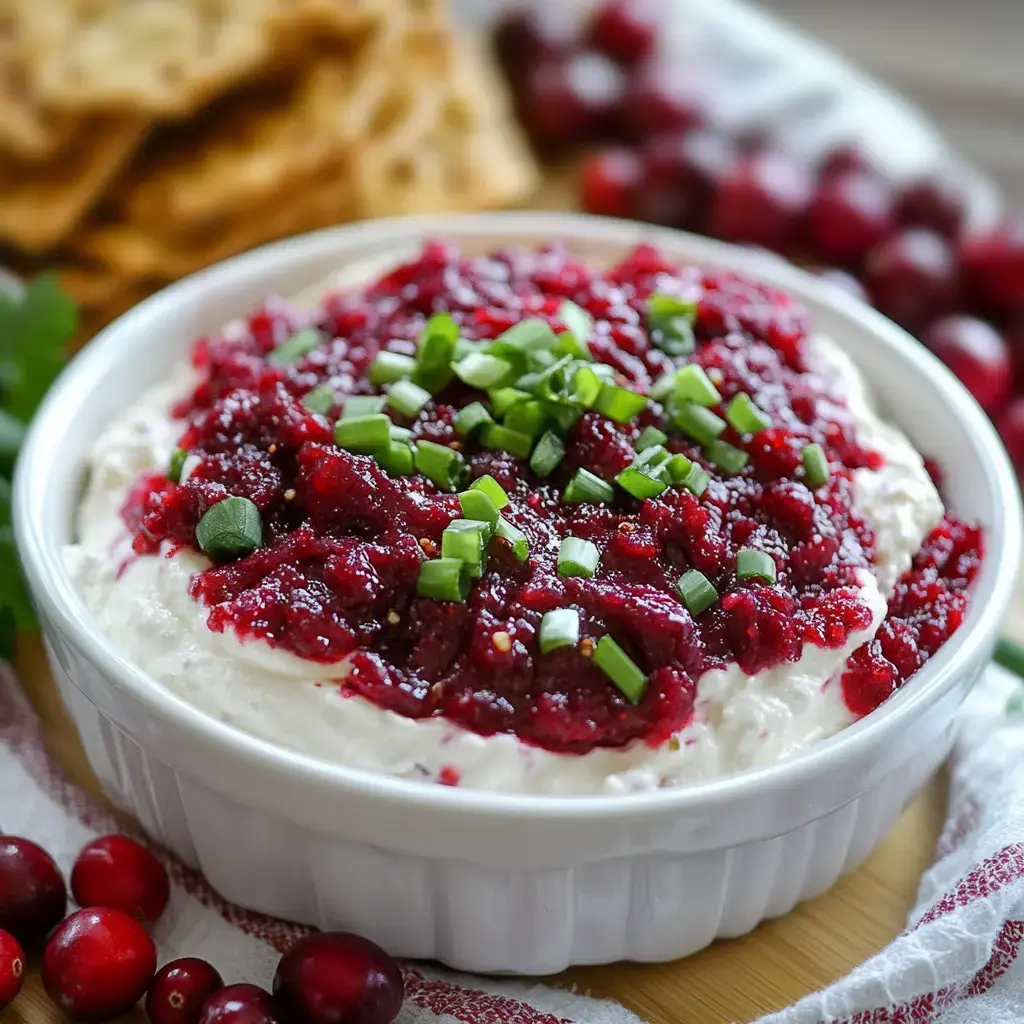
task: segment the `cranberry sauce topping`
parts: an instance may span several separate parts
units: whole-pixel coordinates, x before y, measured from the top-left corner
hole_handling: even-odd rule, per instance
[[[351,671],[340,687],[408,717],[442,716],[480,734],[509,733],[551,750],[569,752],[619,746],[639,737],[657,745],[686,724],[693,711],[695,682],[704,670],[735,662],[748,673],[798,660],[806,643],[837,650],[871,624],[870,610],[858,595],[858,573],[873,563],[872,533],[852,506],[851,469],[882,465],[878,454],[859,448],[840,384],[817,376],[806,364],[807,318],[789,297],[729,273],[682,268],[644,245],[608,272],[582,265],[559,248],[468,259],[442,244],[429,244],[418,258],[361,291],[329,295],[312,316],[277,299],[193,350],[199,385],[175,412],[188,422],[180,444],[196,467],[182,483],[148,475],[135,487],[123,511],[140,555],[197,544],[196,527],[207,510],[228,496],[251,500],[263,521],[261,547],[195,575],[191,594],[210,607],[209,628],[258,639],[325,665],[350,656]],[[689,362],[701,366],[722,397],[712,410],[722,416],[732,397],[744,392],[771,421],[767,428],[745,436],[729,425],[719,439],[748,453],[747,465],[727,475],[669,422],[655,400],[627,424],[588,409],[564,435],[565,457],[549,477],[536,476],[528,461],[457,435],[453,422],[459,409],[488,395],[456,380],[437,393],[412,421],[392,411],[393,423],[464,454],[472,480],[490,473],[511,498],[502,516],[527,537],[530,557],[521,563],[506,539],[491,538],[486,566],[463,603],[416,596],[421,562],[439,555],[443,530],[461,515],[459,501],[422,475],[391,476],[370,456],[351,454],[334,444],[334,425],[348,395],[374,394],[367,372],[381,348],[410,356],[429,316],[449,311],[467,341],[492,339],[525,318],[541,318],[560,332],[559,309],[568,298],[594,317],[589,347],[597,360],[614,368],[617,384],[647,394],[656,378]],[[843,683],[848,703],[858,714],[870,710],[921,665],[958,624],[981,547],[978,532],[947,519],[900,585],[882,636],[857,652]],[[711,482],[700,495],[678,485],[641,501],[617,486],[608,504],[566,503],[562,494],[581,467],[610,483],[634,460],[636,439],[646,425],[667,431],[666,447],[706,468]],[[644,324],[653,292],[695,300],[695,351],[672,358]],[[594,660],[595,644],[609,634],[649,679],[635,706]],[[580,642],[541,654],[538,633],[543,614],[562,607],[580,612]],[[593,579],[558,574],[559,543],[568,535],[594,542],[601,556]],[[692,616],[675,585],[687,570],[700,570],[720,595],[710,608]],[[776,582],[737,578],[737,553],[744,548],[768,553],[776,565]],[[312,322],[324,340],[291,363],[270,356],[274,349]],[[828,481],[814,488],[801,459],[808,444],[820,444],[829,462]],[[301,399],[326,383],[338,399],[327,415],[309,411]]]

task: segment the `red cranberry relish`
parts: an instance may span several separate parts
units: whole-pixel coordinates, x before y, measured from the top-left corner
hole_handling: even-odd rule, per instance
[[[251,499],[262,515],[263,546],[248,555],[199,573],[192,580],[192,596],[210,606],[209,628],[259,639],[325,665],[350,656],[352,669],[342,686],[406,717],[443,716],[481,734],[509,733],[550,750],[579,753],[643,738],[657,745],[686,724],[693,711],[695,682],[706,669],[736,661],[747,673],[798,660],[805,643],[837,649],[870,624],[870,611],[858,597],[856,573],[873,561],[873,534],[852,507],[851,469],[881,465],[878,454],[860,449],[840,390],[806,366],[807,317],[789,297],[732,274],[680,267],[644,245],[608,272],[586,267],[558,248],[467,259],[442,244],[431,244],[414,260],[361,291],[327,296],[312,318],[326,341],[288,366],[267,356],[309,321],[309,315],[272,299],[239,329],[197,342],[193,358],[201,382],[176,411],[188,424],[180,445],[200,461],[181,485],[157,475],[141,481],[124,508],[139,554],[154,554],[163,542],[195,548],[197,522],[212,505],[229,495]],[[390,477],[371,457],[350,454],[333,444],[333,415],[311,413],[300,399],[325,382],[339,395],[375,393],[366,372],[382,346],[411,356],[428,316],[449,310],[466,340],[492,339],[524,318],[540,317],[562,331],[557,311],[566,298],[588,311],[595,322],[589,345],[596,359],[615,368],[618,383],[646,394],[656,377],[687,362],[701,365],[722,396],[718,412],[743,391],[772,419],[770,427],[750,436],[727,427],[721,439],[749,453],[746,468],[726,476],[679,432],[666,445],[705,467],[712,481],[700,497],[679,486],[641,502],[618,488],[610,504],[569,504],[560,497],[580,466],[609,482],[635,458],[634,444],[643,426],[665,424],[655,401],[628,426],[586,411],[565,438],[566,456],[551,476],[542,479],[522,460],[459,438],[452,424],[459,409],[486,396],[457,380],[435,396],[413,422],[390,414],[414,436],[463,450],[473,479],[490,473],[512,498],[503,515],[528,538],[530,557],[520,564],[507,541],[491,539],[486,569],[463,604],[416,596],[421,561],[438,554],[443,530],[461,514],[458,500],[421,475]],[[881,636],[856,653],[843,680],[848,705],[858,714],[872,710],[923,663],[958,625],[981,554],[980,531],[948,518],[926,544],[899,587]],[[644,326],[648,297],[654,292],[698,296],[694,353],[674,360],[657,348]],[[650,679],[635,707],[592,660],[595,642],[609,633]],[[541,655],[537,635],[543,613],[569,605],[580,611],[580,643]],[[593,579],[559,576],[556,561],[561,538],[588,538],[602,554]],[[675,590],[678,577],[691,568],[702,572],[722,596],[712,607],[693,618]],[[736,578],[736,555],[744,546],[770,553],[778,570],[775,584]],[[808,443],[821,444],[832,468],[827,484],[811,490],[800,457]]]

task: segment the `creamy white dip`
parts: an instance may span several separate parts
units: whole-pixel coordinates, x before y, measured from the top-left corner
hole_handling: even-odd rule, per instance
[[[823,373],[843,380],[862,446],[885,456],[882,469],[855,471],[856,508],[876,532],[876,570],[859,574],[859,597],[872,611],[872,624],[837,651],[805,645],[800,661],[747,676],[737,665],[706,672],[698,681],[694,721],[657,750],[641,740],[616,751],[599,749],[583,755],[559,754],[523,744],[512,735],[480,736],[439,719],[412,720],[380,708],[360,696],[342,696],[333,681],[344,675],[346,665],[317,665],[263,643],[208,629],[208,609],[188,596],[189,576],[211,564],[200,554],[186,550],[169,557],[131,557],[131,541],[119,512],[128,490],[143,471],[164,469],[183,429],[168,410],[194,383],[189,367],[147,392],[98,436],[89,458],[89,483],[78,513],[78,542],[66,549],[66,562],[95,621],[121,653],[158,682],[213,716],[260,737],[333,762],[409,778],[435,779],[442,768],[455,768],[464,786],[494,791],[564,794],[625,793],[696,781],[778,761],[844,728],[855,719],[842,700],[838,675],[850,654],[873,635],[886,615],[886,595],[942,514],[942,504],[917,452],[899,431],[882,421],[872,408],[864,380],[847,356],[832,342],[818,337],[812,344],[812,357]]]

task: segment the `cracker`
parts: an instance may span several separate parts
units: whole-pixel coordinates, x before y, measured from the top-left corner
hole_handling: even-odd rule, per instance
[[[15,22],[24,37],[31,64],[33,86],[42,100],[62,110],[133,112],[159,119],[186,117],[234,84],[254,76],[271,65],[296,54],[305,44],[306,36],[327,26],[349,32],[381,16],[380,0],[31,0],[17,4]]]
[[[69,146],[45,162],[31,162],[9,157],[0,157],[0,238],[32,253],[41,252],[60,243],[84,217],[107,184],[126,162],[143,138],[145,126],[139,122],[90,119],[80,123]]]

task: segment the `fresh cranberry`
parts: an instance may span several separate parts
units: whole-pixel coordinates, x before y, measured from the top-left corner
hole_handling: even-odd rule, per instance
[[[543,62],[562,59],[575,49],[580,40],[582,27],[578,15],[566,5],[559,3],[543,3],[514,8],[499,22],[494,35],[495,47],[500,63],[513,81],[517,81],[533,67]]]
[[[636,190],[641,178],[642,166],[640,158],[634,151],[618,147],[593,154],[584,164],[581,174],[582,201],[585,210],[591,213],[605,216],[626,217],[630,215]]]
[[[959,232],[965,216],[965,199],[962,186],[947,174],[934,174],[913,181],[903,189],[899,196],[897,207],[897,217],[903,225],[929,228],[949,238],[955,238]]]
[[[857,266],[870,250],[891,232],[894,224],[893,195],[891,188],[883,179],[871,172],[849,170],[824,179],[811,205],[808,220],[808,238],[817,259],[844,266]]]
[[[55,862],[41,847],[24,838],[4,835],[0,840],[0,928],[10,932],[26,945],[40,940],[64,918],[67,900],[65,883]]]
[[[657,61],[637,70],[628,80],[621,110],[621,133],[641,144],[659,135],[683,133],[703,126],[707,122],[709,102],[708,88],[705,78],[691,68],[672,63]]]
[[[253,984],[235,984],[221,988],[208,997],[203,1005],[198,1018],[198,1024],[277,1024],[278,1018],[270,993]]]
[[[999,415],[996,421],[996,425],[1000,436],[1015,467],[1019,474],[1024,473],[1024,396],[1018,396],[1011,400]]]
[[[871,301],[863,284],[855,277],[847,271],[836,268],[822,268],[816,272],[820,278],[868,305]]]
[[[1024,312],[1024,218],[1004,223],[993,230],[966,239],[961,246],[961,261],[969,294],[980,309],[1001,314]]]
[[[315,933],[299,940],[280,960],[273,983],[274,998],[282,1019],[297,1024],[390,1024],[398,1014],[404,998],[404,987],[400,967],[385,951],[370,941],[350,933]]]
[[[621,70],[605,56],[591,51],[585,51],[557,61],[547,61],[529,70],[524,80],[519,99],[524,125],[538,147],[551,152],[573,148],[587,141],[608,135],[613,128],[624,93],[625,82]]]
[[[870,163],[862,149],[855,144],[848,144],[837,147],[825,154],[819,165],[819,176],[823,179],[829,178],[852,171],[871,171]]]
[[[813,180],[804,167],[776,151],[766,150],[745,158],[722,183],[711,211],[710,228],[712,233],[726,240],[760,246],[776,252],[785,252],[791,249],[797,237],[813,191]]]
[[[95,839],[86,845],[78,855],[71,873],[71,887],[74,898],[83,907],[108,907],[121,910],[146,923],[154,923],[166,908],[170,893],[167,871],[151,852],[134,840],[124,835],[110,835]]]
[[[865,265],[865,285],[875,306],[889,317],[909,330],[916,332],[938,317],[955,307],[959,283],[958,267],[951,247],[943,237],[930,229],[913,227],[902,230],[891,236],[870,252]]]
[[[657,0],[607,0],[598,11],[591,25],[591,41],[594,46],[625,66],[630,67],[648,59],[654,50],[657,39],[659,24],[664,14]]]
[[[997,412],[1009,397],[1012,386],[1013,367],[1009,348],[1001,336],[987,322],[965,315],[952,315],[937,321],[924,333],[922,341],[949,367],[985,410],[991,414]]]
[[[145,1004],[146,1012],[152,1024],[196,1024],[206,1000],[224,984],[221,976],[211,964],[200,958],[187,957],[171,961],[158,971],[149,986]]]
[[[635,213],[638,218],[660,224],[698,231],[704,230],[713,198],[735,163],[736,151],[727,137],[708,128],[680,135],[667,135],[652,140],[643,151],[642,185],[637,188],[634,200]]]
[[[25,956],[20,943],[11,933],[0,930],[0,1011],[7,1008],[14,1000],[21,990],[24,978]]]
[[[133,1008],[146,991],[156,969],[156,951],[153,941],[136,919],[119,910],[104,908],[88,908],[73,913],[56,930],[47,943],[43,954],[42,979],[47,994],[68,1016],[85,1021],[101,1021],[124,1015]]]

